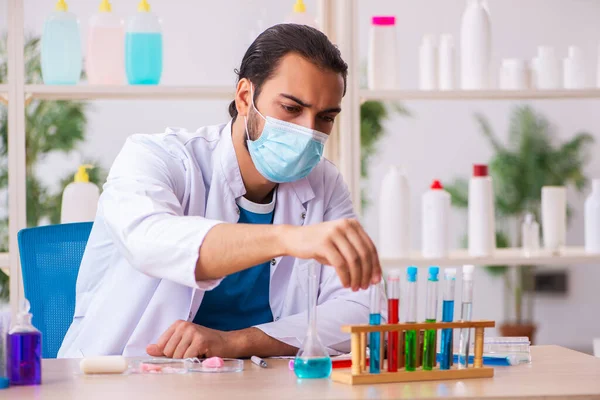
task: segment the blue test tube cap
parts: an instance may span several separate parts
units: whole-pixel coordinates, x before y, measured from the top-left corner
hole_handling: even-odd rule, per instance
[[[429,274],[429,278],[428,279],[435,282],[438,281],[439,267],[435,266],[430,266],[428,270]]]
[[[408,282],[416,282],[417,280],[417,275],[418,271],[417,267],[413,266],[411,266],[407,268],[407,278]]]
[[[7,377],[0,377],[0,389],[5,389],[9,388],[10,385],[9,380]]]

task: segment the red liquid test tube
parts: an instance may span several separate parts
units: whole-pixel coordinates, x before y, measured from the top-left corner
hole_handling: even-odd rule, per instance
[[[397,324],[399,321],[399,314],[400,282],[400,271],[391,271],[388,276],[388,324]],[[388,357],[388,372],[397,372],[398,368],[399,340],[398,342],[399,332],[388,332],[388,347],[387,351]]]

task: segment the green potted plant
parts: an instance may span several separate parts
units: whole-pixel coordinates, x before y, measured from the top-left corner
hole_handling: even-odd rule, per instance
[[[481,114],[476,115],[481,133],[487,138],[495,153],[489,163],[489,171],[494,183],[497,228],[496,239],[498,248],[521,246],[520,227],[527,213],[531,213],[540,221],[541,188],[548,185],[563,186],[572,186],[581,193],[589,181],[582,171],[587,161],[589,145],[594,141],[590,133],[578,132],[570,140],[558,144],[554,139],[551,125],[547,119],[528,106],[518,106],[513,111],[510,118],[508,141],[505,145],[493,131],[487,119]],[[527,336],[533,339],[535,328],[531,296],[533,292],[534,267],[525,265],[514,268],[500,265],[486,267],[490,273],[503,279],[505,298],[505,322],[499,327],[503,336]],[[462,178],[445,187],[452,197],[452,205],[458,208],[468,208],[468,181]],[[519,232],[516,237],[510,237],[508,230],[512,226],[514,232]],[[514,312],[513,316],[507,315],[512,303]]]

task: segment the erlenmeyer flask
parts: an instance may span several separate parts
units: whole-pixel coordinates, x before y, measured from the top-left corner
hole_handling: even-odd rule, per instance
[[[326,349],[321,342],[318,334],[316,322],[317,290],[318,292],[317,271],[321,264],[311,260],[309,265],[308,300],[308,327],[306,336],[301,347],[296,356],[294,364],[294,371],[297,377],[304,379],[328,378],[331,373],[332,367],[331,359]]]

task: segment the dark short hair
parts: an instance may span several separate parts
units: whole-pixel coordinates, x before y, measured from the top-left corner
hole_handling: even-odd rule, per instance
[[[343,78],[345,95],[348,66],[344,61],[338,48],[330,42],[326,35],[320,31],[306,25],[288,24],[280,24],[269,28],[258,36],[245,53],[239,70],[235,70],[239,80],[247,77],[254,85],[254,98],[256,99],[264,82],[272,76],[282,58],[289,53],[296,53],[317,66],[340,74]],[[235,100],[229,106],[230,116],[234,119],[238,116]]]

